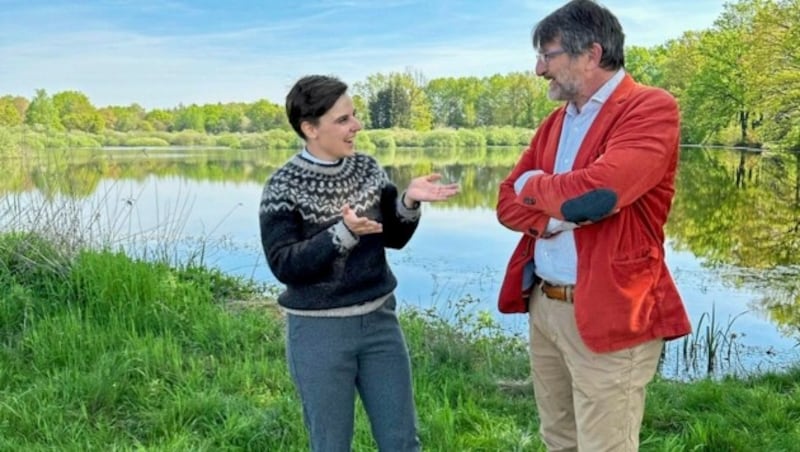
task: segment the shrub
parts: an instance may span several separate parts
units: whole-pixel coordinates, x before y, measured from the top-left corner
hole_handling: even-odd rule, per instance
[[[423,147],[423,137],[424,133],[418,131],[407,129],[401,129],[392,129],[394,136],[395,142],[398,147]]]
[[[365,133],[359,133],[356,137],[356,149],[360,151],[369,152],[374,152],[377,147],[371,140],[369,135]]]
[[[458,143],[458,137],[455,131],[451,129],[438,129],[425,133],[423,140],[424,146],[429,147],[433,147],[444,148],[457,147]]]
[[[231,134],[221,135],[221,136],[217,137],[216,142],[216,146],[222,146],[227,147],[233,149],[238,149],[241,147],[241,143],[239,137],[235,135]]]
[[[381,129],[379,130],[371,130],[366,132],[369,136],[371,142],[375,145],[376,149],[392,151],[396,149],[396,145],[394,135],[392,131],[385,129]]]
[[[465,147],[486,147],[486,139],[483,133],[479,131],[474,130],[470,129],[460,129],[456,131],[459,146]]]
[[[170,145],[170,143],[160,138],[156,137],[139,136],[137,137],[131,137],[124,140],[122,144],[123,146],[138,147],[166,147]]]
[[[266,146],[271,149],[295,149],[301,145],[301,141],[294,131],[279,129],[272,129],[265,132]]]

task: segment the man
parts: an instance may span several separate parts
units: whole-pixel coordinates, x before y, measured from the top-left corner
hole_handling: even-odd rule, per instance
[[[636,451],[644,407],[645,387],[655,374],[665,340],[686,335],[692,330],[683,304],[665,263],[663,229],[672,202],[679,149],[679,112],[675,99],[663,90],[639,85],[624,71],[624,35],[616,17],[609,10],[589,0],[573,0],[538,22],[531,37],[538,52],[536,74],[549,80],[549,97],[566,102],[540,124],[527,150],[500,187],[497,214],[502,225],[524,234],[509,262],[498,301],[501,313],[529,312],[531,365],[542,438],[549,451]]]

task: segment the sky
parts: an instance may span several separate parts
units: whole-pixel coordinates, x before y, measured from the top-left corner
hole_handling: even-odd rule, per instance
[[[39,88],[51,95],[68,89],[83,92],[96,107],[137,104],[147,109],[222,102],[254,102],[262,98],[280,104],[296,79],[312,73],[335,75],[352,86],[373,74],[410,71],[429,79],[444,77],[487,76],[534,69],[536,56],[530,42],[531,28],[544,16],[565,3],[561,0],[76,0],[0,0],[0,94],[32,98]],[[626,36],[626,45],[653,46],[681,36],[685,31],[708,29],[723,10],[724,0],[599,0],[619,18]]]

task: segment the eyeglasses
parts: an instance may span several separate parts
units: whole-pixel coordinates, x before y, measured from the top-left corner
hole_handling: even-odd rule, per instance
[[[537,60],[546,64],[550,62],[554,58],[562,54],[567,53],[567,51],[563,49],[555,49],[557,50],[552,50],[548,52],[542,53],[537,53]]]

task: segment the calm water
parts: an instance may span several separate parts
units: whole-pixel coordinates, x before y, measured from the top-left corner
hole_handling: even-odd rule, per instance
[[[683,149],[677,196],[668,227],[667,259],[697,331],[693,340],[704,340],[707,328],[722,343],[720,353],[731,353],[733,360],[720,363],[730,371],[771,368],[796,361],[800,334],[800,239],[800,185],[798,156],[764,156],[731,150]],[[20,167],[2,186],[7,205],[73,204],[82,210],[84,219],[80,225],[127,247],[165,248],[179,260],[193,258],[228,272],[266,282],[276,282],[265,264],[258,236],[257,207],[264,180],[294,152],[290,151],[262,151],[256,152],[175,150],[121,151],[116,149],[57,161],[9,162],[3,167]],[[522,315],[500,315],[495,308],[495,297],[509,255],[519,235],[500,227],[495,218],[496,188],[517,157],[518,150],[495,149],[475,151],[431,150],[416,149],[377,153],[392,179],[403,187],[411,177],[435,170],[462,184],[463,193],[447,204],[425,205],[417,233],[405,250],[389,251],[389,258],[399,280],[398,297],[404,304],[437,309],[443,316],[454,317],[457,300],[471,299],[468,310],[491,312],[503,328],[514,334],[527,335],[527,318]],[[669,354],[678,356],[679,341],[675,341]],[[676,360],[668,359],[667,367],[681,367]]]

